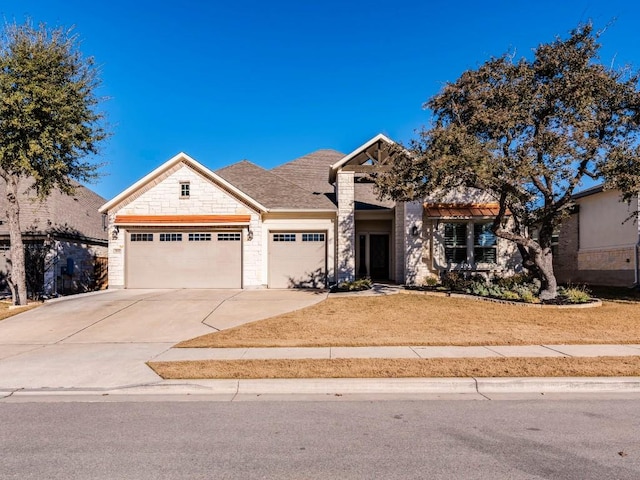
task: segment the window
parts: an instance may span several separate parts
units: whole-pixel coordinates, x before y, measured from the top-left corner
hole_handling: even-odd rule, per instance
[[[217,236],[217,240],[220,241],[240,241],[241,239],[241,234],[239,233],[219,233]]]
[[[183,198],[190,198],[190,182],[180,182],[180,197]]]
[[[324,242],[325,240],[325,235],[322,233],[310,233],[306,234],[302,234],[302,241],[305,242]]]
[[[189,233],[188,238],[189,241],[211,241],[212,237],[211,233]]]
[[[444,231],[445,263],[454,263],[454,264],[466,262],[467,260],[467,223],[446,223],[444,226]]]
[[[133,242],[148,242],[153,241],[153,234],[151,233],[132,233],[130,236],[130,240]]]
[[[496,263],[497,257],[497,250],[496,246],[497,240],[496,236],[492,230],[492,223],[483,223],[481,224],[474,224],[474,260],[476,264],[481,263]]]
[[[296,234],[273,234],[273,241],[276,242],[295,242],[296,240]]]
[[[182,234],[180,233],[161,233],[159,238],[160,242],[173,242],[182,241]]]

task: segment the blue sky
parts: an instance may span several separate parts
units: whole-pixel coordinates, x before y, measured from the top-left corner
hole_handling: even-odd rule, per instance
[[[510,51],[525,57],[539,44],[551,41],[558,35],[564,36],[580,22],[592,20],[597,28],[608,27],[602,38],[601,62],[640,67],[640,3],[629,0],[589,1],[572,0],[504,1],[344,1],[227,0],[164,2],[144,0],[81,1],[77,0],[5,0],[0,3],[0,13],[7,22],[22,22],[27,18],[53,26],[74,26],[82,41],[82,52],[95,58],[100,67],[102,82],[99,94],[108,99],[102,104],[113,133],[98,160],[106,163],[101,180],[89,187],[109,199],[182,150],[213,170],[245,158],[267,169],[323,147],[348,153],[379,132],[404,143],[415,135],[415,130],[428,123],[430,114],[421,105],[440,90],[445,81],[455,81],[464,70],[477,67],[490,57]]]

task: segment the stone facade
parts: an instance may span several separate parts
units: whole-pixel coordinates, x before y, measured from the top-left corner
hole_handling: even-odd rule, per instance
[[[241,214],[250,215],[250,229],[244,228],[242,249],[243,255],[243,287],[257,287],[266,283],[262,271],[263,258],[261,218],[259,214],[240,201],[220,185],[216,185],[209,179],[183,163],[179,163],[147,184],[137,192],[109,211],[109,229],[112,239],[109,244],[109,288],[121,288],[125,286],[126,229],[115,227],[115,215],[236,215]],[[180,196],[180,184],[189,182],[191,195],[187,199]]]
[[[337,232],[337,257],[338,261],[337,272],[337,282],[352,281],[355,279],[355,201],[354,172],[339,171],[337,175],[336,184],[336,194],[338,205]]]

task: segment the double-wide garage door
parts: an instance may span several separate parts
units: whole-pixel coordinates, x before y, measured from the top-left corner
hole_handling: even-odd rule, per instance
[[[242,288],[242,233],[238,231],[218,231],[190,230],[186,231],[142,230],[132,230],[127,232],[125,276],[127,288]]]
[[[326,234],[322,232],[269,232],[268,252],[269,277],[268,284],[270,288],[323,288],[326,283]]]

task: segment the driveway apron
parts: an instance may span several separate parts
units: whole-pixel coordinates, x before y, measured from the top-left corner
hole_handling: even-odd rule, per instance
[[[0,322],[0,390],[35,389],[106,389],[157,382],[161,380],[145,363],[166,351],[176,343],[190,338],[308,306],[326,298],[326,294],[304,291],[267,290],[263,291],[224,290],[117,290],[66,298],[20,314]]]

